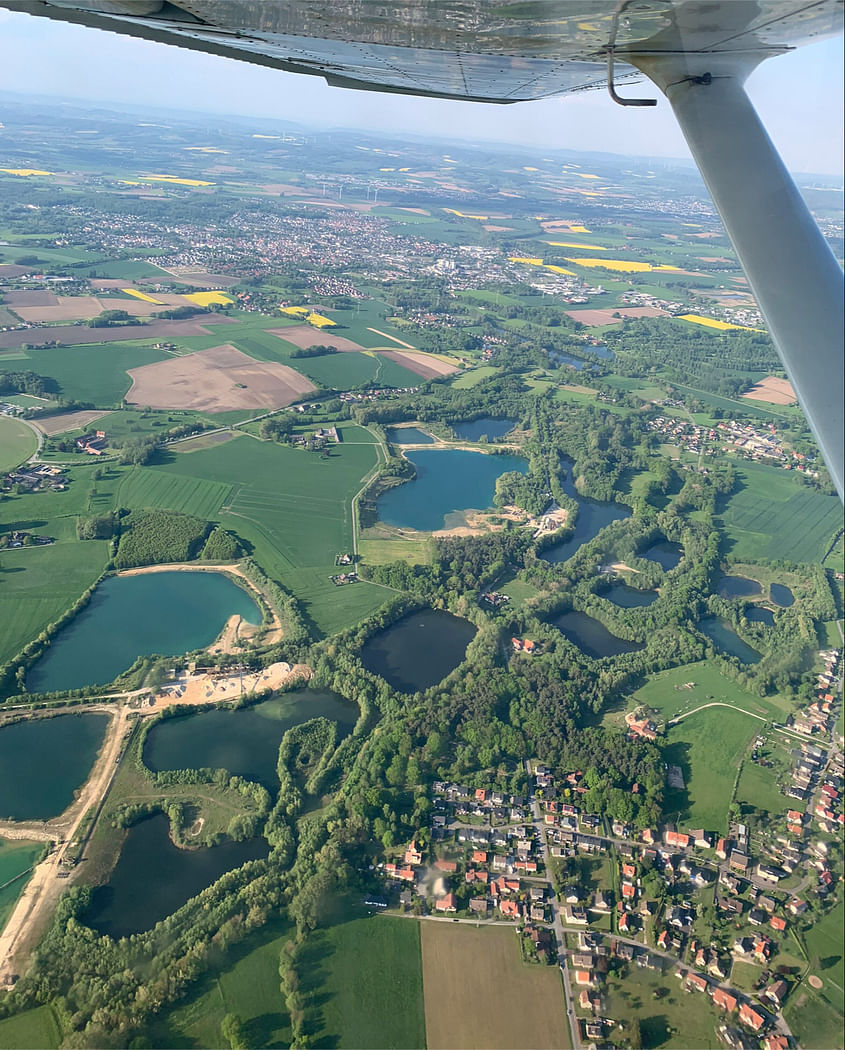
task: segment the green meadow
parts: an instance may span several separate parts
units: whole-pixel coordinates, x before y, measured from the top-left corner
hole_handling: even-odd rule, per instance
[[[20,420],[10,416],[0,415],[0,473],[4,473],[17,467],[31,456],[37,450],[38,440],[32,428]]]
[[[52,1007],[44,1005],[24,1012],[0,1021],[0,1050],[55,1050],[63,1038]]]

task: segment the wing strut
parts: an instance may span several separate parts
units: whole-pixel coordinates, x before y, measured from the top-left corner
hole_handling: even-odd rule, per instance
[[[843,494],[843,273],[742,87],[751,67],[741,59],[725,69],[706,55],[629,56],[666,94],[736,251],[841,498]],[[692,71],[692,58],[702,67]]]

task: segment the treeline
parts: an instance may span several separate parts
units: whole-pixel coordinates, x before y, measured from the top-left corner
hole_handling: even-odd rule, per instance
[[[59,388],[55,380],[41,376],[34,372],[26,370],[24,371],[6,371],[0,372],[0,394],[15,394],[20,393],[38,397],[49,397],[57,393]]]
[[[302,348],[298,347],[292,350],[289,355],[291,359],[309,358],[330,355],[338,352],[336,348],[330,345],[320,344],[315,344],[311,346]]]
[[[115,567],[121,569],[164,563],[189,561],[196,557],[202,549],[211,528],[208,522],[189,515],[160,510],[133,510],[121,521],[121,534],[113,560]]]

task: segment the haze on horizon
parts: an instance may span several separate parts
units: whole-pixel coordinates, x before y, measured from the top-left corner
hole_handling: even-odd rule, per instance
[[[667,101],[649,83],[626,88],[626,93],[653,94],[659,101],[654,109],[624,109],[614,104],[604,90],[506,106],[427,99],[329,87],[322,78],[291,74],[165,45],[0,10],[0,89],[20,95],[57,96],[73,102],[101,102],[289,121],[306,126],[416,135],[521,146],[541,150],[570,149],[655,158],[691,159]],[[763,63],[748,80],[748,91],[788,167],[794,172],[841,176],[843,172],[843,49],[838,36]]]

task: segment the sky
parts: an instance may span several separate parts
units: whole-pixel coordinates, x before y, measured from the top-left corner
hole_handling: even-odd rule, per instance
[[[689,152],[667,103],[655,88],[658,106],[650,109],[621,108],[603,91],[505,106],[423,99],[331,88],[320,78],[283,73],[235,61],[12,12],[0,10],[0,90],[68,98],[281,119],[316,128],[339,127],[492,141],[542,149],[561,148],[641,156],[689,158]],[[791,171],[843,175],[843,54],[841,36],[765,61],[750,77],[746,87],[777,147]],[[649,86],[625,87],[623,94],[646,94]]]

